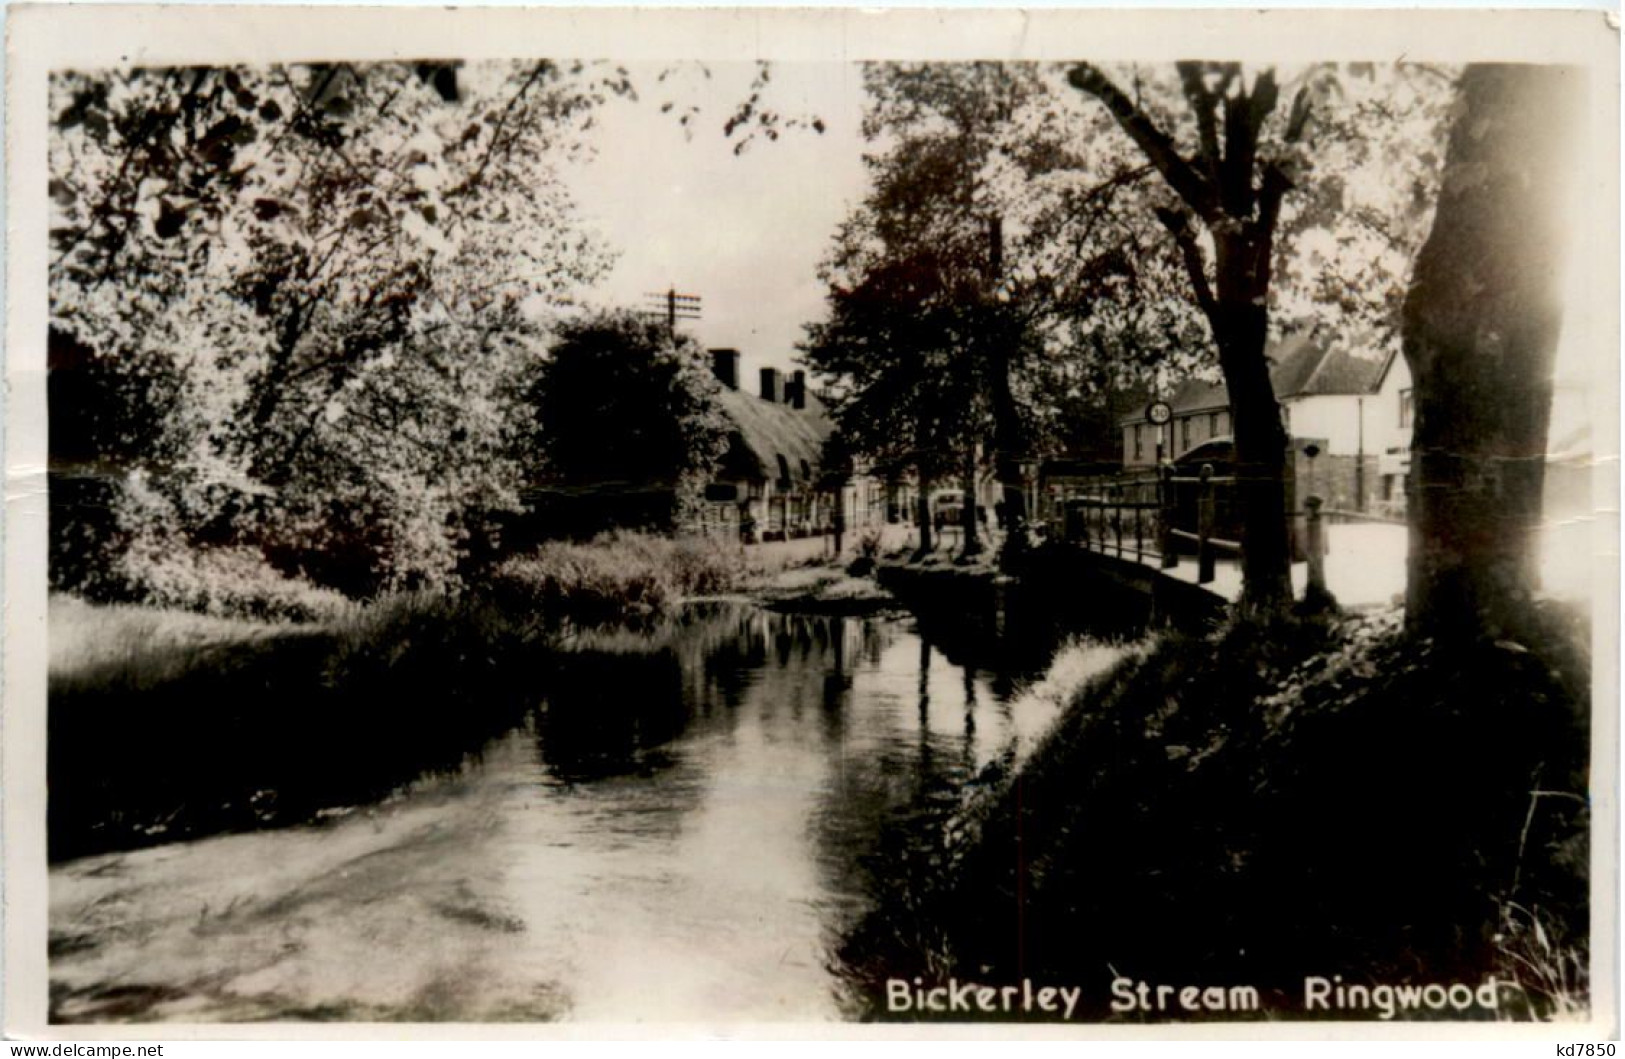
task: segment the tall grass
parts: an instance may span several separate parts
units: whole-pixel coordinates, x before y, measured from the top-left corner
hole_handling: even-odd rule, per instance
[[[329,607],[320,622],[271,621],[197,614],[188,598],[177,611],[130,605],[95,606],[61,596],[51,603],[48,734],[50,857],[58,859],[221,831],[302,822],[326,809],[374,801],[427,772],[454,769],[491,738],[520,724],[557,676],[559,628],[565,623],[645,625],[675,611],[680,600],[737,591],[753,574],[738,545],[619,532],[585,544],[553,543],[502,566],[488,592],[401,594],[372,602]]]
[[[103,601],[128,600],[159,608],[182,610],[218,617],[282,621],[317,621],[342,617],[354,607],[343,593],[273,569],[258,549],[246,547],[195,548],[181,540],[140,537],[113,561],[98,594]]]
[[[710,538],[669,538],[618,530],[585,543],[549,542],[530,554],[505,561],[495,572],[492,584],[504,605],[536,609],[549,617],[589,623],[647,620],[669,611],[685,599],[740,591],[749,583],[753,570],[741,546]]]
[[[52,607],[53,660],[48,676],[49,855],[53,860],[207,834],[309,820],[325,809],[374,801],[428,772],[456,769],[491,738],[515,726],[534,703],[536,666],[552,655],[547,633],[540,626],[511,619],[483,603],[436,594],[394,597],[318,626],[227,621],[184,614],[62,603]]]
[[[1502,901],[1500,927],[1494,937],[1503,979],[1512,995],[1507,1006],[1513,1017],[1543,1021],[1572,1021],[1585,1019],[1589,1009],[1589,939],[1583,935],[1575,938],[1573,925],[1540,907],[1528,908],[1514,901]]]

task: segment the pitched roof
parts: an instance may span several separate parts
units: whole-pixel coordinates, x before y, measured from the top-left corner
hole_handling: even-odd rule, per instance
[[[1344,350],[1329,350],[1312,341],[1307,335],[1297,334],[1270,345],[1265,353],[1271,363],[1270,376],[1276,399],[1281,400],[1312,396],[1368,394],[1379,386],[1391,357],[1378,359],[1358,357]],[[1224,409],[1230,404],[1224,384],[1192,379],[1178,385],[1168,400],[1176,415]],[[1125,424],[1145,421],[1142,412],[1122,419]]]
[[[1277,369],[1272,367],[1272,378],[1278,399],[1303,396],[1344,395],[1361,395],[1373,392],[1380,384],[1387,362],[1387,358],[1361,357],[1344,350],[1325,351],[1306,341],[1294,354],[1285,354]]]
[[[825,442],[834,427],[815,395],[807,394],[803,410],[767,400],[736,389],[724,388],[719,397],[724,412],[734,424],[737,439],[725,457],[723,476],[774,479],[781,478],[778,457],[782,456],[792,482],[810,485],[816,480]]]
[[[1222,383],[1216,383],[1193,379],[1182,382],[1175,390],[1169,401],[1176,414],[1188,413],[1212,409],[1222,409],[1227,407],[1229,402],[1226,389]],[[1143,412],[1135,418],[1144,419]]]

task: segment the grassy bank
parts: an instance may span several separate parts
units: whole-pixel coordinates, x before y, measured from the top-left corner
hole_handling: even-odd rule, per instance
[[[1588,673],[1584,629],[1554,611],[1540,646],[1503,641],[1450,650],[1406,637],[1391,612],[1330,621],[1232,627],[1208,637],[1170,635],[1082,694],[1028,765],[954,825],[965,840],[936,857],[907,862],[880,908],[853,931],[841,952],[855,1014],[884,1018],[885,979],[918,976],[1004,983],[1034,980],[1079,985],[1088,1019],[1198,1017],[1180,1012],[1112,1011],[1112,980],[1257,986],[1264,1010],[1303,1019],[1303,978],[1341,974],[1348,983],[1481,982],[1492,973],[1501,982],[1499,1011],[1445,1017],[1559,1016],[1585,1000]],[[1321,1017],[1375,1018],[1375,1012],[1332,1012]]]
[[[424,773],[455,768],[492,736],[512,726],[534,700],[533,667],[549,657],[548,635],[538,624],[517,621],[486,604],[441,596],[401,596],[313,625],[228,620],[132,607],[94,607],[64,599],[52,603],[48,700],[49,851],[52,860],[215,832],[297,822],[379,798]]]
[[[618,531],[587,542],[549,542],[529,554],[506,561],[494,572],[491,589],[504,606],[538,612],[552,619],[589,623],[641,621],[666,613],[688,598],[742,591],[755,572],[740,545],[707,538],[676,539]]]
[[[129,605],[93,605],[64,596],[52,599],[50,618],[48,753],[50,858],[56,860],[212,833],[303,822],[376,801],[424,774],[455,769],[494,736],[513,728],[546,696],[590,699],[556,710],[561,754],[635,718],[608,709],[597,693],[607,675],[587,672],[599,659],[581,640],[591,630],[647,635],[662,622],[677,620],[684,600],[762,589],[786,572],[787,561],[748,556],[738,545],[620,533],[585,544],[557,543],[505,564],[491,583],[461,593],[403,595],[331,608],[320,622],[271,621]],[[672,683],[662,661],[622,651],[607,663],[622,684],[643,689],[624,702],[664,702]]]

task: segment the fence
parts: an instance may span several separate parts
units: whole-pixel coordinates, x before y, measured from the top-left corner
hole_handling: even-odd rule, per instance
[[[1178,475],[1172,467],[1107,478],[1086,479],[1069,488],[1058,503],[1061,537],[1085,549],[1141,562],[1154,555],[1164,569],[1177,566],[1182,548],[1196,553],[1199,584],[1212,583],[1219,554],[1239,558],[1242,549],[1234,476],[1215,474],[1212,465],[1204,465],[1198,475]]]

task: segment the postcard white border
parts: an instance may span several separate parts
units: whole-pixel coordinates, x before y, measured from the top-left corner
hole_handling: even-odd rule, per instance
[[[342,1040],[415,1038],[423,1040],[641,1038],[1160,1040],[1596,1040],[1617,1037],[1618,754],[1619,48],[1617,16],[1594,10],[1168,10],[737,8],[731,9],[78,6],[48,5],[10,7],[7,29],[7,237],[5,609],[3,727],[5,1029],[9,1036],[46,1040],[241,1039]],[[53,69],[124,64],[245,63],[436,56],[475,59],[533,55],[626,60],[762,58],[788,62],[939,58],[1043,61],[1082,57],[1157,60],[1206,55],[1245,60],[1502,60],[1570,63],[1591,70],[1592,124],[1582,182],[1592,209],[1574,250],[1588,277],[1583,315],[1594,333],[1592,406],[1597,450],[1595,558],[1600,591],[1594,623],[1592,1018],[1580,1024],[1267,1023],[1135,1026],[904,1026],[681,1023],[673,1025],[258,1024],[55,1026],[46,1023],[45,784],[45,588],[46,74]]]

